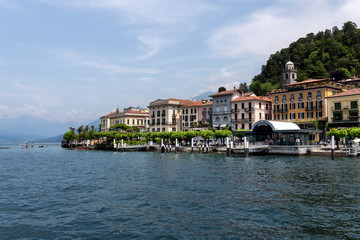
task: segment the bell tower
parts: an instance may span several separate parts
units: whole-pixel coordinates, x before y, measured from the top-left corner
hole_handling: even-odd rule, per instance
[[[297,69],[295,69],[294,64],[293,62],[289,61],[285,64],[285,67],[283,71],[283,86],[288,84],[295,83],[296,83],[297,75]]]

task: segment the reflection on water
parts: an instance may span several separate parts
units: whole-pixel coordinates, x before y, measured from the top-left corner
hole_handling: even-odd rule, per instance
[[[271,156],[239,158],[211,154],[139,153],[130,153],[91,151],[71,151],[51,146],[45,149],[27,149],[13,148],[0,153],[0,239],[194,239],[267,239],[271,238],[342,239],[360,239],[360,202],[359,180],[360,158],[339,158],[332,160],[328,157],[289,157]]]

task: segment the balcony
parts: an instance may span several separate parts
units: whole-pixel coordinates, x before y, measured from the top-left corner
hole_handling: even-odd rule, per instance
[[[314,109],[314,107],[310,106],[312,107],[306,107],[306,111],[313,111]]]
[[[276,113],[280,113],[280,109],[274,109],[273,112]]]
[[[232,119],[231,122],[233,123],[237,123],[252,122],[253,120],[253,118],[246,118],[242,119]]]
[[[167,115],[164,113],[162,113],[161,116],[164,117]]]
[[[341,118],[332,118],[332,122],[359,122],[360,118],[360,117],[357,117],[353,116],[355,117]]]
[[[280,111],[281,113],[285,113],[289,111],[288,110],[287,108],[283,109],[280,109]]]
[[[323,109],[323,107],[321,106],[316,106],[316,109],[319,110]]]
[[[233,113],[237,113],[241,110],[239,109],[231,109],[231,112]]]
[[[250,108],[246,108],[244,109],[246,113],[247,112],[253,112],[254,110],[254,108],[252,107]]]
[[[214,112],[211,114],[216,115],[222,115],[229,114],[232,112],[228,111],[217,111],[219,112]]]

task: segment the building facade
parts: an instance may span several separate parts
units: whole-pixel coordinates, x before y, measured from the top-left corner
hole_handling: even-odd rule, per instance
[[[334,95],[327,97],[328,124],[330,128],[356,127],[360,127],[359,115],[360,93],[360,88],[354,88],[354,89]]]
[[[181,131],[182,126],[181,117],[182,117],[181,106],[188,105],[193,103],[197,101],[170,98],[168,99],[159,99],[154,101],[149,104],[150,116],[150,132],[162,132]]]
[[[267,97],[250,96],[248,97],[240,97],[235,99],[231,101],[231,128],[234,130],[244,129],[249,130],[251,129],[254,123],[260,120],[271,120],[271,99]]]
[[[182,120],[182,125],[181,123],[182,129],[180,130],[184,131],[195,130],[206,128],[206,127],[211,126],[211,117],[212,101],[210,100],[204,100],[200,101],[195,101],[192,103],[184,105],[181,106]]]
[[[327,121],[327,111],[325,98],[338,93],[349,90],[353,87],[327,79],[313,79],[289,84],[283,86],[283,89],[274,90],[270,92],[270,97],[272,101],[273,120],[294,122],[302,128],[314,128],[314,124],[315,120],[323,121]]]
[[[241,93],[235,88],[232,90],[219,92],[209,96],[213,98],[212,105],[212,127],[214,128],[218,128],[231,127],[231,101],[232,101],[237,98],[241,97]]]
[[[149,129],[149,121],[150,117],[149,110],[147,109],[142,109],[131,107],[124,109],[122,112],[117,108],[116,112],[113,112],[104,116],[103,115],[100,119],[101,129],[103,131],[109,131],[112,127],[113,126],[119,124],[124,124],[128,126],[133,127],[133,126],[138,127],[141,131],[145,131]]]

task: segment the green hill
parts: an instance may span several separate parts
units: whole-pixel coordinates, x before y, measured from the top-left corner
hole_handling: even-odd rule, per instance
[[[282,73],[285,63],[290,60],[294,63],[298,71],[298,82],[306,79],[333,78],[337,80],[347,78],[353,76],[358,75],[360,70],[360,30],[354,22],[345,22],[341,30],[336,26],[331,29],[322,30],[316,34],[312,33],[307,34],[306,37],[298,39],[296,42],[291,43],[289,47],[277,52],[269,57],[266,64],[262,66],[261,73],[254,77],[250,86],[251,90],[255,92],[258,96],[265,95],[268,91],[282,87]]]

